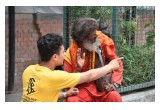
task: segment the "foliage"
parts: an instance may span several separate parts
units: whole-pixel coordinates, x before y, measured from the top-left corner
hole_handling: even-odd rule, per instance
[[[149,32],[146,32],[147,37],[146,42],[147,40],[147,44],[151,46],[152,45],[154,45],[155,32],[155,28],[152,28],[154,29],[147,31]],[[155,23],[153,19],[149,19],[149,23],[145,24],[144,27],[145,28],[151,27],[155,27],[154,23],[155,25]]]
[[[70,7],[69,8],[69,15],[70,23],[71,23],[75,20],[80,17],[89,17],[96,18],[94,19],[101,21],[99,22],[104,22],[108,19],[111,19],[111,7],[99,6],[72,6]]]
[[[133,10],[133,7],[119,7],[118,14],[118,25],[119,33],[117,47],[118,53],[117,51],[118,56],[123,56],[124,58],[123,62],[124,66],[124,70],[123,77],[124,78],[123,82],[123,86],[125,86],[142,83],[144,82],[153,81],[155,78],[155,57],[154,42],[155,34],[154,29],[146,32],[147,38],[147,43],[143,45],[139,46],[135,46],[131,42],[135,40],[131,38],[134,37],[135,32],[138,32],[139,30],[137,26],[137,20],[138,16],[132,17],[130,17],[127,21],[125,18],[126,14],[126,10]],[[100,22],[104,22],[108,19],[113,19],[111,18],[112,12],[112,7],[92,6],[94,7],[84,6],[81,6],[77,7],[70,7],[69,10],[69,19],[70,25],[72,25],[71,23],[76,19],[80,17],[92,17],[98,20],[100,20]],[[155,27],[154,26],[154,21],[150,19],[150,23],[144,24],[144,28],[148,28],[151,26]],[[145,14],[144,11],[147,11],[142,7],[141,9],[141,6],[138,10],[140,14]]]
[[[155,35],[154,28],[152,30],[152,27],[154,27],[154,23],[153,19],[148,21],[150,22],[146,24],[144,24],[144,29],[146,28],[150,29],[150,30],[146,32],[147,37],[146,40],[146,44],[139,46],[135,46],[133,42],[132,44],[131,37],[134,36],[134,33],[139,31],[138,27],[137,26],[137,20],[138,16],[137,16],[133,19],[134,18],[130,18],[130,20],[126,20],[122,17],[120,18],[119,23],[119,33],[117,46],[118,54],[119,56],[123,56],[124,58],[123,62],[124,64],[124,72],[123,77],[124,75],[123,85],[125,86],[142,83],[144,82],[153,81],[155,78],[155,59],[154,40]],[[124,10],[128,10],[129,8],[124,9],[124,7],[121,7],[121,10],[119,11],[119,15],[123,14],[124,15],[126,14]],[[144,10],[140,12],[142,13],[143,11],[147,11],[145,10]],[[134,38],[133,41],[134,42]]]
[[[126,42],[126,40],[121,37],[119,45],[117,46],[118,54],[119,56],[123,56],[124,58],[123,63],[124,67],[123,78],[123,86],[134,85],[132,84],[137,84],[145,82],[152,81],[155,79],[155,52],[154,47],[150,47],[145,45],[134,47],[129,46]]]

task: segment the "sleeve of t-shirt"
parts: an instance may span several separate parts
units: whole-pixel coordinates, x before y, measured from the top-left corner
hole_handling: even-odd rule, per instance
[[[60,90],[58,89],[70,88],[74,87],[76,84],[77,86],[77,84],[80,79],[80,74],[79,73],[69,74],[68,72],[57,70],[56,70],[51,73],[53,74],[52,77],[53,86],[54,88]]]

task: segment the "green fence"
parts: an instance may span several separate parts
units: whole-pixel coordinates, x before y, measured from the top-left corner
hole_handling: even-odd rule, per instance
[[[98,6],[80,6],[76,7],[73,6],[69,7],[64,7],[64,36],[65,46],[67,49],[71,41],[70,32],[72,25],[73,21],[80,17],[92,17],[96,19],[99,23],[99,27],[101,31],[101,29],[106,29],[107,31],[108,36],[110,36],[114,41],[115,42],[117,51],[116,51],[118,56],[122,56],[124,57],[123,64],[124,62],[123,83],[123,88],[120,88],[119,92],[125,92],[127,91],[139,89],[147,87],[154,86],[155,74],[155,44],[154,40],[155,36],[155,7],[151,6],[132,6],[120,7],[122,6],[117,7],[113,7],[109,6],[110,7]]]

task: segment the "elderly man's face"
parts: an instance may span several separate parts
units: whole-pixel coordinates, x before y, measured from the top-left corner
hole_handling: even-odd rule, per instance
[[[83,47],[90,51],[97,51],[95,50],[99,47],[100,43],[98,39],[97,40],[96,29],[95,31],[91,33],[89,37],[83,41]]]
[[[96,32],[96,30],[95,30],[88,36],[87,40],[93,43],[94,43],[97,37]]]

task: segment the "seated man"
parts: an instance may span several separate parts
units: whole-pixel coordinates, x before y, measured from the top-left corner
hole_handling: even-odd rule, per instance
[[[43,36],[37,41],[37,45],[41,60],[40,64],[31,65],[26,68],[23,73],[22,79],[23,83],[23,89],[22,102],[55,102],[59,99],[69,96],[73,95],[79,91],[77,89],[72,87],[78,84],[91,81],[99,78],[109,73],[114,70],[117,70],[119,67],[118,59],[119,60],[121,59],[119,58],[111,61],[109,64],[99,68],[90,70],[85,72],[83,72],[83,74],[78,73],[72,74],[68,74],[70,73],[60,70],[55,70],[56,67],[62,65],[64,59],[65,53],[63,44],[62,37],[58,35],[53,33],[50,33]],[[84,62],[84,56],[82,59],[80,55],[81,53],[80,49],[78,49],[75,53],[77,54],[76,59],[77,57],[77,61]],[[60,91],[65,88],[72,88],[67,93],[61,93]]]
[[[99,67],[99,59],[97,50],[98,50],[102,57],[102,58],[104,62],[106,58],[109,62],[110,61],[119,57],[115,54],[115,48],[114,43],[112,39],[105,35],[100,31],[97,31],[98,27],[98,25],[95,19],[91,18],[81,18],[74,22],[71,32],[71,34],[73,41],[67,51],[65,56],[64,65],[64,70],[70,73],[82,72]],[[97,89],[98,85],[96,85],[96,81],[93,81],[82,84],[80,84],[75,87],[79,89],[79,93],[75,96],[72,96],[68,97],[66,101],[71,102],[121,102],[122,100],[120,95],[116,90],[116,88],[120,86],[123,78],[122,74],[123,70],[123,64],[121,60],[119,60],[120,68],[116,71],[112,71],[112,73],[111,77],[105,86],[105,91],[100,91]],[[82,53],[81,55],[82,57],[84,52],[85,54],[85,60],[84,64],[80,62],[77,62],[76,57],[76,52],[78,48],[81,48]]]

